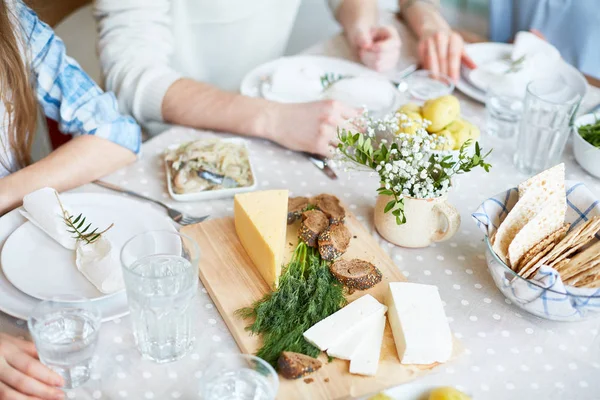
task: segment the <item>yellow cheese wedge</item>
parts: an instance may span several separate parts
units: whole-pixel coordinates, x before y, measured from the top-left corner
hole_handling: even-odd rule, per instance
[[[268,285],[276,288],[284,257],[287,224],[288,190],[268,190],[234,195],[234,215],[236,232],[245,250]]]

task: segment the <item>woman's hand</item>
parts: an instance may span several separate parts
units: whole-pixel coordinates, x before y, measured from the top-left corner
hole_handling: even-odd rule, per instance
[[[398,32],[393,26],[388,26],[366,27],[365,26],[355,28],[346,34],[351,45],[356,51],[362,63],[368,67],[377,71],[383,72],[388,71],[394,68],[398,61],[400,52],[401,42]]]
[[[0,333],[0,400],[64,400],[64,392],[57,387],[64,385],[63,379],[57,374],[41,363],[37,358],[37,353],[33,343],[29,342]]]
[[[476,68],[475,62],[464,52],[464,42],[461,36],[456,32],[449,30],[440,30],[436,31],[429,31],[422,34],[418,44],[418,55],[422,66],[435,74],[440,73],[449,76],[452,80],[457,81],[460,76],[460,67],[462,62],[470,69]]]
[[[268,138],[292,150],[319,154],[325,156],[330,156],[332,148],[337,141],[337,127],[344,124],[347,120],[360,114],[360,110],[348,106],[340,102],[332,100],[324,100],[315,102],[294,104],[285,104],[273,103],[272,115],[273,123],[270,130],[272,134]]]

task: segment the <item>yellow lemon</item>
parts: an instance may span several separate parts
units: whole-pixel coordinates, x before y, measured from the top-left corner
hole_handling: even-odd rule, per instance
[[[454,139],[454,149],[457,150],[468,140],[470,139],[474,141],[480,137],[480,131],[478,127],[467,121],[461,118],[458,118],[447,126],[446,126],[445,130],[449,131]]]
[[[379,393],[369,398],[368,400],[393,400],[392,398],[383,393]]]
[[[406,103],[398,109],[399,114],[400,113],[404,113],[411,112],[421,114],[421,106],[415,103]]]
[[[428,400],[471,400],[469,396],[458,390],[452,387],[441,387],[435,389],[430,392]]]
[[[446,129],[440,130],[442,131],[432,133],[431,135],[436,135],[442,137],[446,139],[445,143],[437,148],[436,150],[454,150],[455,148],[455,141],[454,137],[450,131]]]
[[[451,123],[459,117],[460,113],[460,105],[458,100],[455,96],[447,95],[438,98],[426,101],[422,108],[422,114],[423,118],[429,120],[432,124],[426,129],[430,132],[435,132],[439,131]]]

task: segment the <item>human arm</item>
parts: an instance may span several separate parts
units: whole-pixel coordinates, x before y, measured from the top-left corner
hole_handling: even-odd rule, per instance
[[[35,347],[32,343],[0,333],[0,399],[25,400],[29,399],[58,400],[64,399],[64,393],[58,388],[65,383],[62,378],[39,361]]]
[[[46,158],[0,180],[0,214],[19,204],[23,196],[32,191],[45,186],[53,186],[60,190],[66,190],[91,181],[109,173],[135,160],[135,153],[139,152],[141,144],[141,134],[139,126],[130,118],[120,114],[114,96],[108,93],[103,93],[75,62],[66,55],[64,45],[48,26],[38,20],[36,15],[19,1],[16,9],[23,35],[29,64],[34,76],[34,88],[37,99],[46,116],[58,121],[61,131],[77,137]]]
[[[374,0],[329,0],[330,7],[341,26],[350,45],[356,51],[362,63],[376,71],[387,71],[392,69],[397,65],[401,43],[399,35],[395,27],[387,25],[378,25],[378,2]]]
[[[184,77],[171,66],[174,39],[171,27],[170,0],[155,0],[149,3],[137,0],[95,0],[95,14],[100,31],[99,51],[107,88],[116,92],[121,108],[130,112],[142,123],[160,121],[197,128],[228,132],[270,139],[288,148],[324,154],[328,153],[327,143],[336,138],[334,122],[341,120],[343,115],[354,115],[354,111],[344,106],[325,101],[302,104],[280,104],[257,98],[252,98],[221,90],[209,84]]]
[[[430,70],[434,73],[440,73],[450,76],[454,81],[459,79],[461,61],[469,68],[475,68],[475,63],[464,53],[464,42],[462,37],[451,28],[439,11],[439,0],[399,0],[400,10],[402,17],[415,34],[418,40],[418,56],[423,67]]]
[[[103,138],[93,135],[82,135],[74,138],[41,160],[9,175],[0,179],[0,215],[20,205],[23,198],[26,194],[43,187],[52,187],[60,191],[68,190],[90,182],[102,177],[122,167],[135,160],[135,154],[123,147]]]

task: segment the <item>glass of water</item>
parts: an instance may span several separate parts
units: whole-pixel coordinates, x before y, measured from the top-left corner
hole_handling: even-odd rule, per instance
[[[512,138],[516,134],[523,111],[523,95],[519,96],[507,90],[500,84],[490,86],[486,93],[486,130],[489,135],[504,139]]]
[[[92,366],[92,361],[96,348],[101,321],[100,311],[90,301],[72,296],[64,296],[41,302],[35,307],[28,321],[28,326],[36,346],[40,360],[64,378],[65,383],[64,388],[71,389],[84,384],[90,377]]]
[[[523,116],[520,123],[517,147],[514,158],[515,165],[522,173],[530,175],[540,172],[558,163],[562,154],[570,132],[570,122],[581,100],[581,96],[561,80],[534,80],[528,84],[524,104]]]
[[[201,391],[203,400],[272,400],[276,397],[279,385],[278,375],[272,366],[265,361],[255,356],[242,354],[217,354],[210,367],[205,373],[201,382]]]
[[[451,79],[447,76],[440,73],[436,73],[426,70],[419,70],[412,73],[400,82],[398,88],[402,92],[408,92],[413,99],[425,101],[426,100],[432,99],[452,93],[455,86]]]
[[[200,251],[196,242],[187,236],[171,231],[150,231],[135,236],[126,242],[121,252],[121,259],[125,284],[135,340],[139,350],[144,357],[159,363],[169,362],[182,358],[194,343],[194,302],[197,294],[198,280],[198,266]]]

